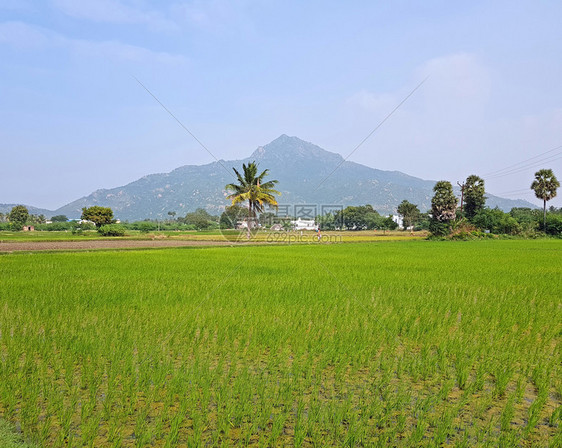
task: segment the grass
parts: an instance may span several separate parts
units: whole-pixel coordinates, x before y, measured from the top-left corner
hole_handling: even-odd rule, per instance
[[[129,252],[18,253],[1,255],[0,327],[0,416],[20,426],[27,438],[41,446],[195,446],[205,445],[378,446],[559,446],[562,442],[562,282],[562,240],[461,242],[418,241],[371,244],[302,245],[152,250]]]
[[[18,434],[13,426],[4,420],[0,420],[0,446],[3,448],[36,448],[36,446],[31,444],[26,443],[21,436],[21,434]]]
[[[25,242],[48,241],[57,241],[80,240],[96,238],[100,235],[96,232],[85,232],[81,235],[74,235],[69,231],[44,231],[22,232],[0,231],[0,242],[16,242],[20,241]]]

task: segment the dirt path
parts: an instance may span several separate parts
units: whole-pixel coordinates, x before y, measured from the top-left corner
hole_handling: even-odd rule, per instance
[[[66,241],[34,242],[0,242],[0,252],[27,251],[56,250],[84,250],[95,249],[150,248],[177,247],[182,247],[191,246],[195,247],[214,246],[226,246],[236,244],[228,241],[199,241],[165,240],[94,240],[90,241]]]

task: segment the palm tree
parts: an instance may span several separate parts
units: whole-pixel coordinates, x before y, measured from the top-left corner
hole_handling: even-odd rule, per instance
[[[543,223],[543,230],[546,231],[546,205],[547,201],[555,197],[557,188],[561,185],[551,169],[542,169],[535,173],[535,179],[531,185],[531,189],[534,190],[536,198],[543,200],[544,204]]]
[[[483,209],[486,201],[485,193],[484,180],[476,175],[470,175],[466,180],[464,185],[465,187],[464,192],[465,214],[470,221],[479,211]],[[461,207],[462,209],[462,202]]]
[[[281,193],[273,188],[278,181],[274,180],[263,182],[263,179],[269,174],[268,168],[258,175],[258,167],[255,161],[243,165],[243,175],[233,167],[238,180],[238,184],[233,183],[226,185],[225,189],[234,192],[226,197],[232,201],[232,205],[248,201],[249,218],[248,221],[248,238],[250,234],[250,230],[256,217],[256,212],[262,213],[265,206],[276,207],[278,204],[274,195],[280,195]]]

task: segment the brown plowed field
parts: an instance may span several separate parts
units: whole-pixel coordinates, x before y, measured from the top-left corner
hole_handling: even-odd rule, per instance
[[[0,252],[27,251],[56,250],[81,250],[106,249],[154,248],[175,247],[182,247],[191,246],[195,247],[210,246],[224,246],[236,244],[241,244],[228,241],[198,241],[164,240],[93,240],[91,241],[67,241],[35,242],[0,242]]]

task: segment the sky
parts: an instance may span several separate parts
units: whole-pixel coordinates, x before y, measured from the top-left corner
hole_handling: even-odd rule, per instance
[[[115,188],[148,174],[171,171],[179,166],[248,157],[255,149],[286,133],[347,157],[405,98],[409,97],[348,159],[381,170],[396,170],[424,179],[461,181],[473,173],[485,178],[487,192],[505,197],[526,199],[542,206],[529,188],[536,170],[550,167],[562,182],[562,5],[561,1],[381,2],[210,0],[206,1],[90,0],[0,0],[0,203],[17,203],[55,209],[101,188]],[[206,152],[138,82],[142,83],[210,151]],[[562,207],[562,192],[548,204]]]

